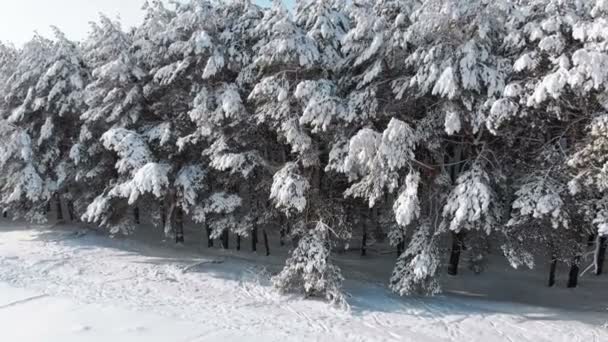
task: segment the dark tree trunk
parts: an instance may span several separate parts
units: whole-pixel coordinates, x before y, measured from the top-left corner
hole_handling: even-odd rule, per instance
[[[269,244],[268,237],[266,230],[265,228],[263,231],[264,244],[266,252],[266,256],[269,256],[270,254]]]
[[[402,239],[397,245],[397,256],[400,257],[403,253],[405,249],[405,243]]]
[[[214,247],[214,242],[211,236],[212,234],[212,232],[211,227],[210,229],[206,223],[205,222],[205,227],[207,238],[208,244],[208,248],[210,248]]]
[[[280,232],[280,246],[284,246],[285,245],[286,229],[287,219],[281,216],[280,225],[281,223]]]
[[[175,218],[176,220],[175,237],[176,243],[184,243],[185,241],[184,233],[183,218],[183,212],[181,208],[176,208],[176,214]]]
[[[361,247],[361,256],[366,256],[367,248],[367,240],[368,234],[366,230],[364,230],[362,238]]]
[[[229,232],[226,228],[222,234],[222,248],[225,249],[229,249]]]
[[[570,269],[568,282],[567,287],[570,288],[576,288],[578,284],[578,279],[580,268],[579,270],[580,257],[575,257],[572,264]]]
[[[64,220],[63,212],[62,208],[61,199],[59,195],[56,195],[56,202],[57,216],[57,220],[60,221]]]
[[[239,251],[241,250],[241,236],[237,234],[236,241],[236,250]]]
[[[166,214],[166,210],[165,206],[164,201],[161,201],[160,204],[160,214],[162,223],[162,227],[165,227],[166,223],[166,218],[167,220]]]
[[[450,259],[448,269],[448,275],[458,275],[458,269],[460,258],[461,251],[463,246],[464,235],[461,231],[461,233],[452,233],[452,247]]]
[[[557,261],[557,259],[554,255],[551,260],[550,267],[550,271],[548,285],[549,287],[553,287],[555,284],[555,280]]]
[[[51,204],[52,206],[51,202],[53,202],[49,200],[46,205],[45,210],[45,214],[48,215],[51,211]]]
[[[135,222],[135,224],[140,224],[140,215],[139,208],[137,207],[135,207],[133,211],[134,218]]]
[[[252,250],[253,252],[257,252],[258,234],[258,230],[257,225],[254,225],[252,232],[251,240],[252,246],[251,244]]]
[[[74,204],[73,200],[69,199],[67,204],[68,208],[68,212],[70,219],[72,222],[76,220],[75,219]]]
[[[606,253],[608,246],[608,238],[606,237],[599,237],[598,241],[599,245],[598,253],[597,254],[596,258],[597,258],[596,262],[597,268],[595,271],[596,275],[600,275],[603,273],[603,269],[606,255]]]
[[[4,210],[3,213],[3,217],[6,218],[8,217],[8,211]]]

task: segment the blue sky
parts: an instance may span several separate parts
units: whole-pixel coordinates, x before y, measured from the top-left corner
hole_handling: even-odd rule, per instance
[[[271,2],[270,0],[257,0],[257,3],[261,4],[259,5],[269,6]],[[284,0],[285,4],[288,6],[293,6],[295,0]]]
[[[0,0],[0,40],[13,42],[17,45],[21,45],[32,37],[34,30],[44,35],[51,36],[50,25],[56,25],[71,39],[81,39],[85,37],[89,28],[89,22],[98,19],[98,13],[102,12],[112,17],[119,14],[125,27],[130,27],[136,25],[141,21],[143,13],[141,9],[144,0]],[[256,0],[260,5],[269,5],[270,0]],[[288,6],[292,6],[295,0],[284,0]]]

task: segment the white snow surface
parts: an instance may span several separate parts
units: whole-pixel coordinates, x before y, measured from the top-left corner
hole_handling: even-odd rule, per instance
[[[431,298],[394,296],[383,285],[365,280],[364,276],[349,270],[347,259],[340,263],[348,280],[344,286],[350,295],[350,312],[335,309],[320,301],[302,299],[299,295],[281,296],[270,287],[269,276],[281,267],[277,257],[252,256],[253,262],[246,253],[174,246],[170,243],[154,244],[141,239],[111,238],[89,229],[67,225],[42,227],[3,221],[0,227],[0,340],[5,341],[35,342],[108,341],[184,342],[209,341],[410,341],[414,342],[449,341],[493,342],[510,341],[593,342],[608,341],[608,314],[604,311],[608,289],[603,285],[593,296],[583,287],[574,291],[533,286],[521,288],[542,303],[535,291],[554,292],[562,308],[503,302],[500,294],[457,293],[458,282],[468,282],[468,288],[484,289],[483,281],[471,283],[475,279],[465,275],[447,287],[448,294]],[[493,281],[501,286],[485,286],[499,293],[517,293],[510,281]],[[536,281],[527,273],[519,273],[519,281]]]

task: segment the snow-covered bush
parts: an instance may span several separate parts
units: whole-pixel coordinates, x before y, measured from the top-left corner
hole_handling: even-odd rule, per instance
[[[274,286],[283,291],[295,289],[303,289],[306,296],[320,296],[335,304],[343,307],[347,305],[342,289],[342,285],[343,277],[339,268],[331,263],[330,257],[331,251],[331,239],[330,241],[331,228],[322,222],[318,222],[314,228],[306,232],[300,239],[297,246],[293,251],[284,268],[281,272],[272,279]]]

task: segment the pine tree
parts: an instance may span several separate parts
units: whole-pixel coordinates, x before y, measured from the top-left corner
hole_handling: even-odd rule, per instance
[[[332,303],[343,307],[347,306],[346,301],[341,289],[343,278],[339,268],[333,265],[329,262],[331,246],[330,236],[331,232],[331,228],[322,222],[318,222],[315,228],[307,231],[298,242],[297,248],[293,251],[291,256],[286,262],[285,268],[271,280],[278,289],[286,290],[303,287],[306,296],[322,296]]]
[[[5,191],[13,195],[4,198],[5,207],[22,199],[29,203],[19,210],[13,210],[16,214],[19,211],[29,219],[44,220],[43,208],[53,197],[60,201],[61,195],[74,183],[73,174],[69,157],[69,149],[78,130],[77,116],[84,108],[83,93],[88,77],[88,70],[85,68],[77,46],[66,38],[59,30],[55,29],[56,42],[52,42],[37,36],[20,51],[18,64],[8,80],[5,98],[5,118],[12,128],[6,129],[6,133],[20,135],[21,148],[31,150],[18,158],[12,158],[13,164],[8,166],[13,172],[13,177],[8,178],[4,186]],[[29,187],[33,187],[40,191],[38,195],[25,195],[24,190]]]

